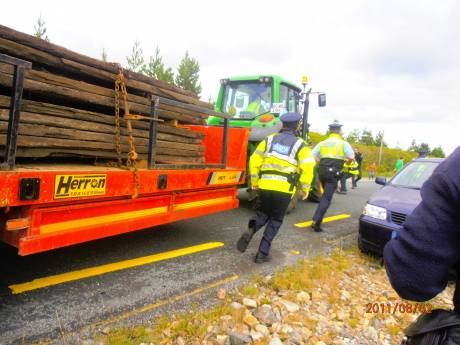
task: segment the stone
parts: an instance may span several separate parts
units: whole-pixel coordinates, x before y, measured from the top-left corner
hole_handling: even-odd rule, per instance
[[[302,291],[298,293],[296,297],[297,301],[301,303],[306,303],[310,301],[311,300],[310,296],[307,292],[303,291]]]
[[[290,326],[286,324],[282,326],[281,331],[282,333],[287,334],[291,334],[289,333],[293,332],[293,328]]]
[[[237,302],[232,302],[231,305],[232,308],[236,310],[239,309],[240,309],[244,306],[243,305]]]
[[[303,344],[303,340],[302,336],[299,332],[295,331],[292,331],[289,336],[289,340],[292,345],[299,345]]]
[[[268,327],[262,324],[259,324],[254,327],[255,331],[259,332],[263,334],[265,336],[269,335],[270,331],[269,331]]]
[[[219,345],[225,345],[225,342],[226,344],[228,338],[230,338],[226,335],[217,335],[216,340]]]
[[[316,289],[312,291],[311,296],[311,300],[314,302],[319,302],[323,300],[324,299],[322,294],[321,293],[318,289]]]
[[[94,344],[94,340],[92,339],[86,339],[82,341],[82,345],[92,345]]]
[[[220,317],[220,320],[226,322],[228,322],[232,320],[234,318],[230,315],[224,315]]]
[[[264,334],[261,333],[253,330],[253,331],[250,332],[250,335],[253,341],[255,342],[261,340],[262,338],[263,340]]]
[[[226,295],[226,290],[222,288],[218,290],[217,295],[218,299],[222,300],[225,299]]]
[[[341,300],[349,300],[351,299],[351,295],[350,294],[347,290],[343,290],[341,294]]]
[[[270,329],[271,331],[271,333],[279,333],[281,331],[282,325],[282,324],[277,322],[273,324],[272,324]]]
[[[100,332],[105,335],[108,335],[110,331],[110,327],[106,327],[102,329],[101,330]]]
[[[285,307],[288,312],[293,313],[294,313],[300,310],[300,309],[299,305],[293,302],[286,300],[282,299],[281,298],[279,302]]]
[[[257,302],[255,300],[247,298],[244,298],[243,301],[243,305],[244,305],[250,308],[257,308]]]
[[[252,342],[252,338],[249,336],[248,335],[235,332],[230,332],[228,335],[230,342],[231,345],[242,345],[247,344]]]
[[[276,336],[274,337],[270,340],[270,341],[268,345],[283,345],[283,343],[280,339],[280,338]]]
[[[258,308],[254,311],[254,316],[262,323],[267,325],[271,325],[277,321],[277,319],[271,307],[271,306],[265,304]]]
[[[256,317],[255,318],[252,314],[248,314],[243,317],[243,322],[252,328],[256,325],[260,323],[259,322]]]
[[[367,328],[367,333],[370,338],[375,341],[378,341],[378,332],[374,329],[376,328],[370,327]]]

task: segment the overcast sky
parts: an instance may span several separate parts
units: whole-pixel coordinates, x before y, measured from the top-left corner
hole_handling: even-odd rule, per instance
[[[344,132],[366,128],[375,132],[383,129],[387,142],[392,146],[408,147],[412,139],[426,142],[432,147],[441,145],[448,154],[458,145],[460,122],[460,2],[455,0],[426,1],[422,0],[276,1],[177,1],[173,0],[163,1],[53,1],[49,0],[31,1],[16,0],[2,3],[0,23],[24,32],[33,33],[34,25],[40,13],[45,21],[50,41],[81,53],[100,58],[103,48],[107,51],[109,60],[125,64],[134,40],[140,41],[147,61],[158,44],[167,65],[175,68],[186,50],[200,61],[203,99],[216,98],[220,78],[249,74],[277,74],[300,84],[301,76],[308,75],[312,88],[327,92],[328,104],[325,108],[312,107],[310,114],[311,129],[325,132],[328,123],[336,119],[344,124]]]

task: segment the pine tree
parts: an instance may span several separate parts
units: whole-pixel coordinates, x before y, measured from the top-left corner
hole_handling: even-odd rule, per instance
[[[201,85],[199,82],[199,73],[200,69],[199,62],[195,59],[191,57],[187,50],[185,54],[178,67],[177,72],[175,79],[176,85],[182,88],[193,92],[199,96],[202,90]]]
[[[168,83],[170,84],[174,84],[174,74],[172,68],[165,68],[162,57],[161,57],[159,48],[157,45],[155,52],[155,56],[153,57],[151,56],[147,65],[144,69],[144,73],[149,76]]]
[[[375,145],[375,140],[374,140],[372,132],[370,130],[364,129],[362,132],[360,139],[360,143],[366,145],[372,146]]]
[[[445,154],[441,146],[440,146],[433,148],[434,149],[430,152],[430,156],[434,157],[445,158]]]
[[[42,15],[40,14],[39,18],[38,18],[36,23],[34,26],[34,31],[35,29],[34,36],[48,41],[49,41],[49,38],[46,33],[47,33],[47,29],[45,25],[46,24],[44,20],[42,19]]]
[[[360,130],[356,129],[355,129],[351,131],[346,138],[346,142],[347,141],[352,144],[358,143],[359,141],[360,134]]]
[[[414,138],[411,142],[410,147],[409,145],[408,151],[417,152],[419,149],[417,144],[416,143],[415,139]]]
[[[144,62],[143,51],[140,45],[139,41],[135,41],[132,49],[131,56],[126,56],[127,62],[127,69],[134,72],[138,72],[142,73],[144,71],[145,67]]]
[[[103,61],[107,62],[108,60],[107,53],[104,47],[102,51],[102,57],[101,55],[102,61]]]
[[[428,144],[423,142],[418,146],[418,152],[423,152],[430,153],[431,151],[431,150]]]
[[[384,133],[381,131],[379,131],[376,136],[374,140],[374,144],[377,146],[380,146],[382,143],[382,146],[386,147],[388,146],[386,142],[383,140],[384,136]]]

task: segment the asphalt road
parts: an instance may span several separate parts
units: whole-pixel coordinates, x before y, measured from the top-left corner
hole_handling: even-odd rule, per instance
[[[297,223],[310,220],[317,205],[309,202],[300,202],[296,210],[288,216],[272,246],[273,262],[257,266],[252,262],[261,234],[257,234],[244,255],[236,251],[236,242],[253,213],[241,192],[241,208],[222,213],[162,226],[133,233],[26,257],[19,257],[13,248],[0,245],[0,344],[26,344],[46,340],[55,343],[73,343],[89,337],[96,332],[121,325],[130,325],[151,320],[159,314],[186,310],[192,301],[203,307],[212,303],[216,288],[223,286],[229,288],[256,274],[268,274],[305,256],[311,256],[339,245],[355,244],[358,218],[367,199],[379,186],[364,180],[357,189],[349,191],[348,195],[336,195],[327,216],[349,213],[353,217],[325,224],[325,232],[321,234],[312,232],[309,228],[302,229],[292,226]],[[28,282],[35,279],[150,255],[215,241],[225,243],[221,247],[166,260],[12,295],[9,285]]]

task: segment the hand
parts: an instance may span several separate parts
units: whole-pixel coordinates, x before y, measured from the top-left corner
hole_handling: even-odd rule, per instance
[[[303,192],[303,191],[300,193],[302,200],[306,200],[307,199],[309,194],[308,192]]]

